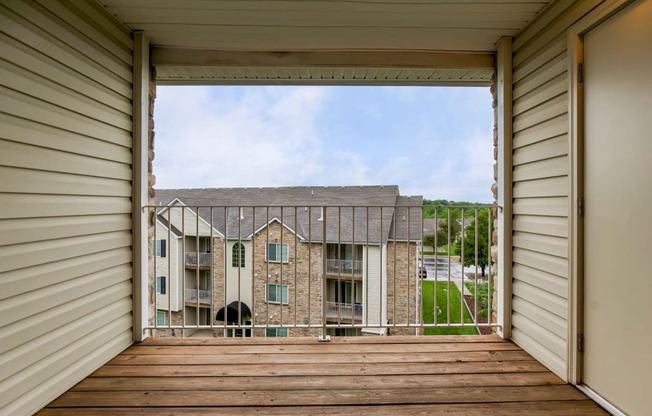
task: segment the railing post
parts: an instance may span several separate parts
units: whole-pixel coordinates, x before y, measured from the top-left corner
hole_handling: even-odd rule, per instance
[[[319,342],[326,342],[330,341],[330,337],[327,333],[326,323],[327,305],[326,301],[327,281],[326,275],[327,269],[327,263],[326,259],[327,251],[327,207],[323,207],[322,222],[322,288],[321,292],[322,310],[322,325],[321,334],[319,338]]]

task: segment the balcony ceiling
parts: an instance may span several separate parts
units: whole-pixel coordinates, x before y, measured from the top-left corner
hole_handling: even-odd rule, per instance
[[[493,57],[497,41],[503,36],[513,36],[538,14],[551,0],[414,0],[409,2],[386,0],[316,0],[312,1],[244,0],[221,1],[199,0],[96,0],[110,13],[132,30],[145,32],[154,47],[153,61],[157,67],[159,80],[163,83],[340,83],[375,83],[486,84],[493,75]]]

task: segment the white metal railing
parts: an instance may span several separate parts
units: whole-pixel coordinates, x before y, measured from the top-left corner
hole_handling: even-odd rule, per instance
[[[159,294],[147,300],[152,305],[159,299],[159,306],[148,327],[159,335],[184,334],[201,328],[217,337],[230,332],[225,329],[245,329],[254,336],[267,336],[271,333],[293,336],[325,335],[332,331],[373,329],[391,335],[421,334],[434,328],[497,327],[492,319],[494,290],[490,255],[493,215],[492,206],[309,206],[202,206],[175,205],[148,207],[156,221],[151,250],[150,281],[155,282],[156,277],[166,276],[168,286],[165,294]],[[334,251],[347,250],[356,246],[356,260],[327,258]],[[424,234],[424,215],[436,223],[434,231]],[[155,252],[153,242],[166,240],[166,252]],[[356,303],[336,302],[332,299],[361,299]],[[210,252],[190,252],[200,246]],[[168,302],[161,302],[161,296],[167,296]],[[173,253],[184,253],[180,259]]]
[[[213,260],[213,255],[210,253],[185,252],[185,262],[186,266],[205,267],[211,267]]]
[[[326,262],[326,267],[327,273],[333,274],[348,275],[362,275],[363,271],[363,261],[355,260],[349,260],[327,259]]]
[[[196,303],[199,301],[200,304],[206,304],[210,305],[212,301],[212,291],[208,290],[185,289],[185,302]]]
[[[362,304],[358,303],[353,304],[349,303],[331,302],[327,302],[326,317],[331,319],[335,318],[348,319],[362,320],[363,314],[363,309]]]

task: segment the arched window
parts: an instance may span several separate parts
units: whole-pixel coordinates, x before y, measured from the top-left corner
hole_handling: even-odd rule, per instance
[[[241,243],[235,243],[232,248],[232,267],[238,267],[245,268],[245,246]]]

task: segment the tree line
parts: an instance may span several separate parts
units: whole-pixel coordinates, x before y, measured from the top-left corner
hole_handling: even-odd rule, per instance
[[[490,245],[488,241],[489,231],[489,208],[481,208],[487,204],[477,203],[449,201],[444,199],[434,200],[424,199],[424,218],[436,219],[435,233],[424,235],[423,245],[437,248],[446,247],[450,255],[462,255],[462,240],[464,245],[464,266],[471,266],[476,264],[476,232],[477,234],[477,265],[480,269],[483,277],[489,264]],[[462,239],[462,232],[464,233],[464,239]],[[463,232],[463,225],[466,225]]]

